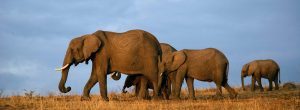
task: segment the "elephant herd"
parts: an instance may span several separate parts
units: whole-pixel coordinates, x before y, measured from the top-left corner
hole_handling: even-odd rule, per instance
[[[194,84],[193,86],[194,79],[201,81],[213,82],[216,84],[217,90],[216,94],[221,96],[223,87],[229,92],[232,97],[237,97],[237,92],[228,85],[228,76],[229,62],[225,55],[220,51],[214,48],[198,49],[200,50],[185,49],[177,51],[174,47],[166,43],[159,43],[155,36],[150,33],[143,30],[131,30],[126,32],[120,33],[99,30],[91,34],[87,34],[73,39],[70,42],[65,55],[62,67],[57,70],[62,72],[62,76],[58,87],[61,93],[66,93],[70,91],[72,87],[65,87],[70,67],[73,63],[76,67],[80,63],[85,62],[87,65],[90,59],[92,62],[92,69],[90,77],[84,88],[81,100],[90,100],[90,89],[97,83],[99,83],[101,96],[104,101],[108,101],[107,92],[107,76],[109,73],[114,80],[119,80],[122,74],[126,74],[128,75],[125,81],[122,91],[124,93],[128,92],[124,89],[135,85],[135,93],[139,98],[144,99],[150,97],[147,89],[153,89],[152,99],[159,99],[162,97],[165,99],[169,99],[170,95],[173,99],[179,99],[182,85],[184,78],[186,81],[190,99],[195,99]],[[280,69],[277,63],[270,59],[265,60],[256,60],[244,65],[241,72],[241,77],[243,89],[244,89],[244,83],[243,78],[252,75],[252,81],[251,90],[255,90],[255,82],[258,82],[260,90],[263,91],[261,81],[261,77],[268,79],[270,84],[269,90],[272,90],[272,82],[275,82],[275,89],[278,89],[278,85]]]

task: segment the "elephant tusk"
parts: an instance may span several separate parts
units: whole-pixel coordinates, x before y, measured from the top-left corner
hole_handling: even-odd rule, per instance
[[[164,74],[162,73],[159,75],[162,76]]]
[[[114,72],[110,74],[110,78],[112,79],[113,75],[117,74],[115,73],[117,72]]]
[[[69,66],[69,64],[67,64],[61,68],[57,68],[54,70],[59,71],[63,70]]]

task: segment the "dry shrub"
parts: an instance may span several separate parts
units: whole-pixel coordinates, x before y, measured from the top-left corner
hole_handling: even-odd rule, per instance
[[[295,84],[291,82],[288,82],[284,84],[283,87],[284,90],[291,90],[296,89],[296,85]]]

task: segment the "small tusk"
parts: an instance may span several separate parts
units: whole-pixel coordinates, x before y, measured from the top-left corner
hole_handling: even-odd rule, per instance
[[[110,77],[112,80],[112,76],[116,74],[116,72],[114,72],[110,74]]]
[[[162,73],[159,75],[162,76],[164,74]]]
[[[67,64],[61,68],[57,68],[54,70],[59,71],[63,70],[69,66],[69,64]]]

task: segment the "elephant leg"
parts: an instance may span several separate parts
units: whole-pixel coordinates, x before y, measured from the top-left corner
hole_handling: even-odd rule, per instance
[[[137,84],[136,88],[138,88],[138,91],[135,91],[139,93],[139,95],[138,95],[140,99],[145,99],[146,97],[146,90],[147,82],[148,82],[147,78],[143,77],[141,77],[141,81],[140,84]]]
[[[82,98],[81,96],[81,100],[90,100],[90,91],[93,86],[98,82],[97,78],[96,73],[92,70],[91,76],[90,77],[84,88]]]
[[[236,97],[237,96],[237,92],[232,88],[229,86],[228,82],[226,82],[223,87],[232,95],[230,96]]]
[[[167,88],[164,88],[168,90],[167,91],[166,95],[169,97],[171,94],[171,88],[172,84],[171,86],[172,81],[171,81],[170,77],[168,77],[167,82]]]
[[[185,69],[182,67],[180,67],[177,71],[176,76],[176,78],[175,83],[176,81],[175,86],[175,93],[174,97],[175,99],[179,99],[180,97],[181,88],[184,78],[186,74],[186,69]]]
[[[176,77],[176,73],[178,72],[174,71],[176,72],[172,72],[171,75],[172,75],[171,78],[171,84],[170,82],[171,89],[170,87],[171,92],[171,96],[174,97],[175,95],[175,91]]]
[[[139,95],[140,85],[138,84],[139,85],[135,85],[135,96],[138,96]]]
[[[251,81],[252,79],[251,86],[251,91],[253,92],[255,89],[255,85],[256,81],[254,76],[252,76]]]
[[[217,90],[216,93],[217,96],[222,96],[222,90],[221,86],[222,88],[221,84],[216,83]]]
[[[144,77],[142,79],[142,83],[143,81],[145,82],[141,85],[141,89],[140,94],[141,92],[141,91],[145,91],[147,87],[147,82],[152,83],[153,87],[153,99],[159,99],[158,94],[161,84],[157,84],[159,83],[159,75],[160,75],[159,71],[157,67],[157,63],[159,62],[153,61],[148,61],[144,63],[148,66],[144,68],[144,72],[143,73]],[[151,58],[153,58],[152,55]]]
[[[279,90],[278,77],[276,77],[274,81],[275,85],[275,90]]]
[[[168,88],[164,87],[162,90],[162,94],[164,99],[169,100],[169,94],[170,90],[169,92]]]
[[[273,83],[271,79],[270,78],[268,79],[269,83],[269,87],[268,91],[272,91],[273,86],[272,88],[273,85],[271,84]]]
[[[145,93],[145,99],[150,99],[150,95],[148,89],[148,88],[146,88]]]
[[[100,91],[101,96],[103,101],[109,101],[108,97],[107,96],[107,80],[108,68],[106,62],[102,61],[100,62],[103,63],[98,65],[101,65],[100,68],[97,68],[96,66],[96,70],[98,78],[99,85]],[[97,62],[99,61],[95,61],[93,62]]]
[[[260,91],[263,92],[264,91],[262,86],[261,79],[260,77],[256,77],[258,78],[256,79],[258,83],[259,89],[260,87]]]
[[[194,83],[193,85],[194,78],[188,77],[187,76],[186,81],[188,88],[189,94],[189,98],[195,100],[195,96],[194,87]]]

